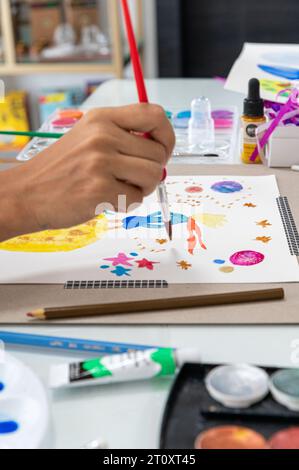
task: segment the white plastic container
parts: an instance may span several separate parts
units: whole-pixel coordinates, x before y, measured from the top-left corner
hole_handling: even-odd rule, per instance
[[[52,447],[52,436],[50,422],[49,404],[47,395],[44,387],[35,374],[26,366],[18,360],[4,352],[0,366],[0,381],[1,385],[0,398],[0,450],[7,449],[43,449]]]
[[[299,127],[295,126],[278,126],[275,130],[271,138],[269,143],[266,157],[267,161],[269,167],[275,167],[280,168],[286,167],[288,168],[294,165],[299,165]]]

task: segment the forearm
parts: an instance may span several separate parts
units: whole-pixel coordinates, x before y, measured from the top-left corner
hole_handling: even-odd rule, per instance
[[[19,174],[13,170],[0,172],[0,242],[4,241],[23,234],[30,233],[37,230],[37,228],[33,222],[32,218],[26,209],[26,195],[22,191],[22,186],[20,183],[18,178]]]

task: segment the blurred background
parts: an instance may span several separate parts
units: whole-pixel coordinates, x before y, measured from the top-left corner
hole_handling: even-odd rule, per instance
[[[132,76],[126,39],[118,0],[0,0],[0,77],[5,83],[6,97],[5,102],[0,104],[0,126],[17,130],[36,129],[58,107],[79,106],[94,89],[108,79]],[[299,0],[252,0],[248,2],[237,0],[130,0],[130,4],[146,77],[226,77],[244,42],[299,43]],[[13,157],[26,142],[23,138],[8,142],[0,138],[0,159]]]

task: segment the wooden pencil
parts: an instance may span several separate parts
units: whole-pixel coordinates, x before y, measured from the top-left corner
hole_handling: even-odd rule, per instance
[[[38,320],[55,320],[62,319],[81,318],[89,316],[100,316],[129,313],[145,312],[166,310],[191,308],[222,305],[242,303],[257,302],[284,299],[284,290],[281,288],[258,290],[242,292],[237,292],[186,297],[179,297],[147,300],[110,303],[95,305],[76,306],[38,309],[27,314],[28,317]]]

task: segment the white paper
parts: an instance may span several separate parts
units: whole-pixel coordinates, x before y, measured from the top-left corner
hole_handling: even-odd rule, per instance
[[[299,72],[299,44],[265,44],[245,43],[242,51],[232,68],[228,77],[225,87],[226,89],[242,93],[247,95],[248,89],[248,83],[251,78],[258,78],[261,82],[261,95],[263,99],[281,102],[283,103],[287,101],[288,93],[285,93],[278,98],[277,95],[281,90],[285,90],[291,86],[298,86],[299,80],[291,80],[285,77],[279,76],[276,74],[266,72],[259,67],[266,66],[274,67],[280,71],[284,68],[290,68]]]
[[[296,256],[291,255],[276,202],[279,192],[275,176],[258,177],[208,176],[184,177],[169,177],[167,185],[173,216],[173,241],[169,242],[159,216],[152,216],[150,220],[151,228],[125,228],[129,220],[136,225],[136,220],[143,225],[149,215],[159,211],[155,194],[151,195],[137,211],[129,214],[109,214],[105,216],[105,230],[97,241],[87,239],[84,247],[70,251],[45,253],[5,251],[13,247],[37,249],[30,236],[11,242],[0,244],[0,283],[62,283],[73,280],[165,280],[171,283],[233,283],[286,282],[299,281],[299,269]],[[41,234],[52,251],[56,249],[57,232]],[[195,228],[195,221],[197,229],[202,232],[202,240],[200,245],[195,231],[190,234],[196,236],[195,241],[186,241],[191,238],[187,227]],[[82,227],[71,229],[71,240],[82,242]],[[59,246],[68,245],[69,233],[60,232]],[[193,254],[187,250],[195,245]]]

